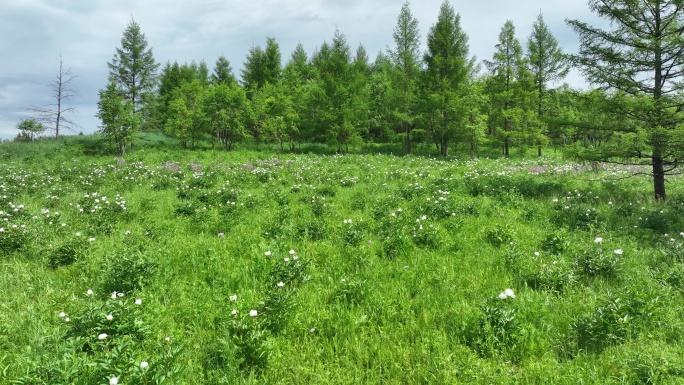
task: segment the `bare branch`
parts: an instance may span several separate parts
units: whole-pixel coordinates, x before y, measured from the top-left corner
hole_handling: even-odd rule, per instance
[[[61,129],[66,129],[73,131],[77,125],[71,120],[63,116],[68,113],[75,113],[76,109],[72,106],[65,106],[69,99],[78,95],[78,92],[72,88],[71,84],[77,76],[73,75],[70,68],[64,68],[63,58],[60,53],[57,59],[59,63],[59,72],[51,82],[47,85],[50,89],[55,102],[42,107],[36,106],[30,106],[27,110],[37,115],[36,120],[47,125],[48,129],[55,133],[55,137],[59,137]]]

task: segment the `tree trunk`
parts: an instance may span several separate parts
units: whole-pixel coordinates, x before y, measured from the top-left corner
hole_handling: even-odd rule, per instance
[[[540,157],[541,159],[542,155],[542,146],[539,142],[538,147],[538,157]]]
[[[654,187],[654,196],[657,201],[666,201],[665,182],[665,177],[664,173],[663,160],[659,154],[654,154],[652,157],[653,177]]]
[[[410,137],[410,125],[405,123],[405,127],[404,130],[405,134],[404,145],[404,151],[405,155],[409,155],[411,153],[412,149],[412,145]]]
[[[509,138],[507,137],[505,137],[504,142],[504,154],[507,159],[509,156]]]

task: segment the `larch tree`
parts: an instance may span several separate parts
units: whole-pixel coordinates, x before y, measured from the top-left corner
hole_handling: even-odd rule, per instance
[[[469,58],[468,37],[462,29],[460,23],[460,15],[456,13],[448,1],[444,1],[441,6],[436,24],[431,27],[427,39],[427,51],[424,56],[425,67],[425,89],[426,93],[424,111],[429,126],[436,146],[442,156],[448,156],[448,146],[464,123],[465,116],[463,102],[467,92],[466,84],[472,76],[474,65],[474,58]]]
[[[155,62],[152,49],[148,47],[148,43],[144,33],[142,33],[139,24],[131,20],[124,32],[121,41],[121,47],[116,48],[116,52],[111,62],[108,62],[109,72],[109,81],[113,82],[124,98],[131,101],[136,112],[140,111],[147,97],[155,88],[157,78],[156,74],[159,64]]]
[[[417,114],[417,89],[419,84],[421,67],[420,36],[417,19],[412,15],[408,1],[403,4],[393,32],[395,48],[388,52],[394,70],[391,78],[393,86],[397,94],[397,105],[395,111],[396,120],[404,135],[404,154],[410,154],[412,150],[411,133],[415,125],[415,118]]]
[[[211,75],[211,81],[212,85],[224,84],[228,85],[238,83],[233,73],[233,70],[229,61],[222,55],[217,60],[212,74]]]
[[[527,131],[537,122],[533,122],[530,115],[532,79],[531,74],[527,69],[521,44],[515,36],[515,27],[509,19],[504,25],[501,30],[493,59],[485,62],[490,72],[488,89],[492,106],[490,113],[490,121],[502,142],[504,156],[509,157],[511,143],[514,139],[523,140],[531,134]]]
[[[545,112],[544,105],[544,100],[547,95],[547,84],[559,81],[566,77],[570,68],[567,58],[563,53],[559,46],[557,41],[544,21],[541,12],[534,23],[532,32],[528,39],[527,45],[528,63],[529,68],[533,75],[537,94],[537,114],[539,119],[539,123],[543,125]],[[542,157],[542,148],[541,137],[537,139],[538,157]]]
[[[571,57],[589,81],[607,91],[625,95],[626,102],[615,104],[612,108],[620,109],[621,113],[635,122],[634,128],[626,127],[622,131],[632,131],[629,135],[640,141],[640,146],[625,148],[622,154],[611,154],[649,166],[656,200],[666,200],[665,176],[676,168],[683,151],[681,138],[684,125],[684,0],[589,0],[588,6],[596,15],[610,22],[610,30],[602,29],[577,20],[565,21],[578,33],[580,40],[579,52]]]

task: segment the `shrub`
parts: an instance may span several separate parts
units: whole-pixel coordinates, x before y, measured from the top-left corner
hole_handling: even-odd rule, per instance
[[[102,292],[122,292],[128,294],[140,289],[153,280],[157,264],[147,256],[139,253],[132,255],[123,255],[113,254],[106,258],[104,263],[101,286]]]
[[[508,244],[513,241],[513,236],[514,232],[512,228],[508,225],[498,224],[494,226],[485,230],[484,235],[486,241],[492,245],[496,247],[500,247],[501,245]]]

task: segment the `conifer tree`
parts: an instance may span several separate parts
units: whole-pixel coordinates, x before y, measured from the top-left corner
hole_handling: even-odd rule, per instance
[[[121,47],[116,49],[116,53],[111,62],[108,62],[109,72],[109,81],[113,82],[124,98],[131,101],[134,107],[135,111],[139,111],[142,106],[146,96],[153,91],[156,84],[156,72],[159,66],[155,61],[151,48],[148,48],[148,43],[144,33],[142,33],[139,25],[132,19],[125,30],[121,42]]]
[[[426,94],[425,101],[425,108],[426,120],[430,127],[434,142],[442,156],[448,156],[448,145],[463,125],[465,116],[463,100],[467,93],[466,84],[471,77],[474,66],[474,58],[469,58],[468,37],[462,29],[460,23],[460,15],[456,14],[452,6],[445,0],[440,7],[437,23],[430,29],[427,40],[427,52],[423,58],[426,66],[425,77]]]
[[[528,40],[527,46],[528,50],[528,65],[534,77],[534,81],[537,93],[537,113],[540,124],[544,124],[544,102],[547,92],[547,84],[558,81],[566,77],[569,71],[569,64],[558,45],[557,41],[544,21],[541,12],[533,25],[533,30]],[[542,148],[540,139],[537,144],[538,146],[538,156],[542,157]]]
[[[577,20],[567,20],[568,24],[577,32],[580,38],[579,54],[571,56],[590,82],[612,92],[626,94],[628,102],[611,106],[638,123],[627,130],[634,139],[641,142],[641,146],[621,150],[623,159],[638,159],[636,163],[651,166],[655,200],[666,200],[665,175],[676,168],[684,150],[676,137],[681,137],[684,126],[684,47],[682,37],[684,33],[684,0],[588,0],[589,8],[600,17],[610,22],[611,30],[602,29]]]
[[[404,154],[410,154],[412,150],[411,133],[415,125],[417,91],[420,73],[420,35],[418,27],[418,21],[412,14],[410,10],[410,4],[407,0],[402,7],[393,34],[395,49],[388,52],[395,70],[392,77],[392,83],[397,93],[396,119],[404,135]]]

